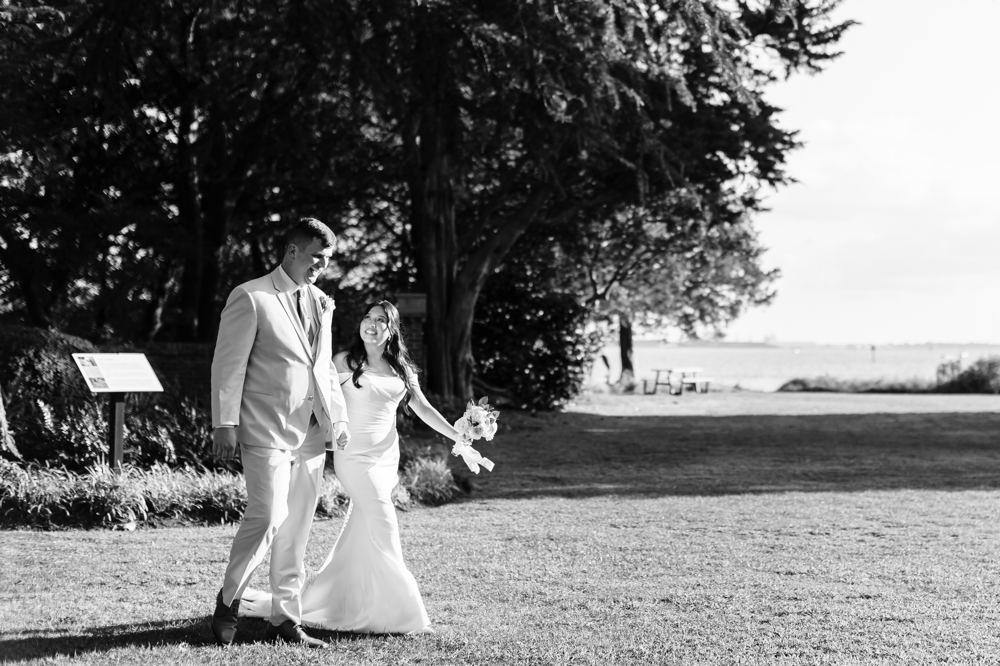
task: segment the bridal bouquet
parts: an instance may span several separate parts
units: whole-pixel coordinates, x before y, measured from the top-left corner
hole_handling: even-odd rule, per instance
[[[499,412],[490,408],[487,397],[482,397],[478,403],[470,400],[464,415],[453,425],[461,436],[452,449],[453,455],[461,456],[471,471],[478,474],[480,465],[491,472],[495,464],[481,455],[478,451],[471,446],[471,442],[482,438],[488,441],[492,440],[497,431],[496,423]]]

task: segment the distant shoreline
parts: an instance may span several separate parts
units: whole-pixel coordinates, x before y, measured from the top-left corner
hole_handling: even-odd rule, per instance
[[[779,342],[775,343],[759,342],[716,341],[708,340],[677,342],[667,342],[661,339],[640,339],[633,342],[634,347],[706,348],[724,348],[735,349],[739,348],[770,349],[805,348],[825,347],[849,349],[868,349],[873,346],[877,349],[918,349],[955,348],[1000,349],[1000,343],[976,343],[972,342],[960,343],[923,343],[877,344],[873,345],[859,343],[827,344],[811,342]],[[617,344],[609,343],[607,347],[617,347]]]

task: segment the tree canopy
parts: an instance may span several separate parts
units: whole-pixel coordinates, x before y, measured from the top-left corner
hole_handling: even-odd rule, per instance
[[[297,216],[309,214],[327,221],[342,239],[338,285],[427,292],[428,388],[441,395],[467,397],[475,370],[472,335],[477,302],[486,283],[530,229],[546,229],[532,238],[558,238],[567,266],[577,267],[575,288],[614,296],[634,310],[658,312],[682,324],[723,322],[748,304],[767,300],[771,277],[761,271],[752,220],[761,207],[762,189],[788,183],[784,159],[798,144],[764,96],[769,83],[798,71],[815,72],[837,55],[836,44],[850,24],[829,19],[839,0],[674,0],[657,4],[627,0],[332,1],[194,0],[140,3],[125,0],[0,3],[0,260],[0,300],[33,325],[60,327],[92,337],[213,339],[221,299],[233,284],[266,270],[278,257],[280,232]],[[637,267],[626,274],[605,273],[624,264]]]

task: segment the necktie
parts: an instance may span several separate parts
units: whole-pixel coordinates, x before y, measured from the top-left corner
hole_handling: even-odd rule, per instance
[[[306,331],[310,344],[313,344],[313,332],[305,312],[305,307],[303,303],[302,295],[303,289],[296,290],[296,299],[298,314],[304,330]]]

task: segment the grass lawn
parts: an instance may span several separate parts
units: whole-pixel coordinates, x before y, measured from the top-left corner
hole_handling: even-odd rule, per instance
[[[1000,664],[1000,398],[979,396],[912,396],[724,393],[682,396],[590,396],[560,415],[503,414],[499,444],[480,447],[498,464],[492,475],[476,477],[472,498],[455,504],[400,513],[403,547],[438,634],[411,638],[328,634],[336,649],[321,653],[261,643],[264,621],[242,620],[237,644],[227,651],[215,646],[207,624],[235,527],[53,532],[5,531],[0,536],[0,661],[15,663],[126,664],[865,664]],[[315,572],[339,531],[339,518],[315,525],[306,566]],[[263,566],[253,585],[266,587]]]

